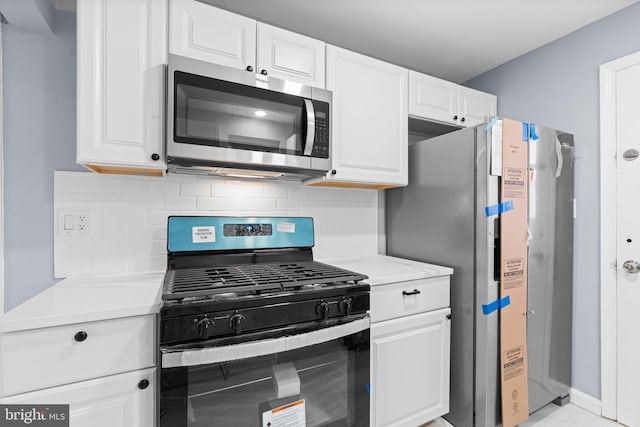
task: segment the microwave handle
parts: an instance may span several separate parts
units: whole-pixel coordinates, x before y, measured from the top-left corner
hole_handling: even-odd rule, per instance
[[[306,137],[304,149],[304,156],[311,156],[315,139],[315,114],[314,107],[312,101],[308,99],[304,99],[304,103],[307,117],[307,122]]]

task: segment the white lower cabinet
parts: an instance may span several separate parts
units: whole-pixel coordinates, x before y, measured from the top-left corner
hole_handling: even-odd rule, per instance
[[[414,427],[445,414],[449,411],[450,328],[449,307],[437,310],[393,319],[371,324],[371,393],[372,403],[371,426]]]
[[[113,318],[89,322],[61,325],[7,332],[0,335],[0,404],[29,404],[33,405],[70,404],[70,427],[154,427],[156,418],[156,315],[142,315],[120,318]]]
[[[71,427],[153,427],[155,423],[155,368],[150,368],[66,385],[8,397],[0,400],[1,404],[25,404],[41,405],[70,404],[69,422]]]

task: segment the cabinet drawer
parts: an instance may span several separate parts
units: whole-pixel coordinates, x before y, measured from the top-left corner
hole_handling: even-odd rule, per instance
[[[0,335],[0,379],[0,397],[69,383],[107,375],[149,367],[155,365],[155,316],[141,316],[23,331]]]
[[[426,279],[396,283],[371,287],[371,303],[370,314],[372,323],[385,320],[419,313],[441,308],[448,307],[450,299],[449,292],[449,276],[443,276]]]

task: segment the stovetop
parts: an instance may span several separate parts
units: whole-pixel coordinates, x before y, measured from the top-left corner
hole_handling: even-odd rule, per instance
[[[210,298],[217,295],[227,297],[231,294],[242,294],[253,293],[257,295],[282,291],[293,291],[310,287],[319,287],[331,285],[338,283],[356,283],[367,278],[367,276],[318,262],[312,261],[301,262],[267,263],[185,268],[167,271],[163,295],[163,300],[194,300],[200,298]]]
[[[170,217],[168,227],[168,269],[165,276],[161,314],[161,344],[199,341],[311,322],[324,322],[350,318],[355,315],[365,316],[369,307],[369,285],[363,282],[368,276],[313,260],[312,248],[314,243],[312,218],[271,217],[253,218],[223,217]]]

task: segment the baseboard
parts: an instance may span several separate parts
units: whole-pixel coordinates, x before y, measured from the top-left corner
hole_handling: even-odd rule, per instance
[[[590,412],[598,416],[602,416],[602,405],[600,400],[592,396],[571,387],[570,392],[570,402],[577,406]]]

